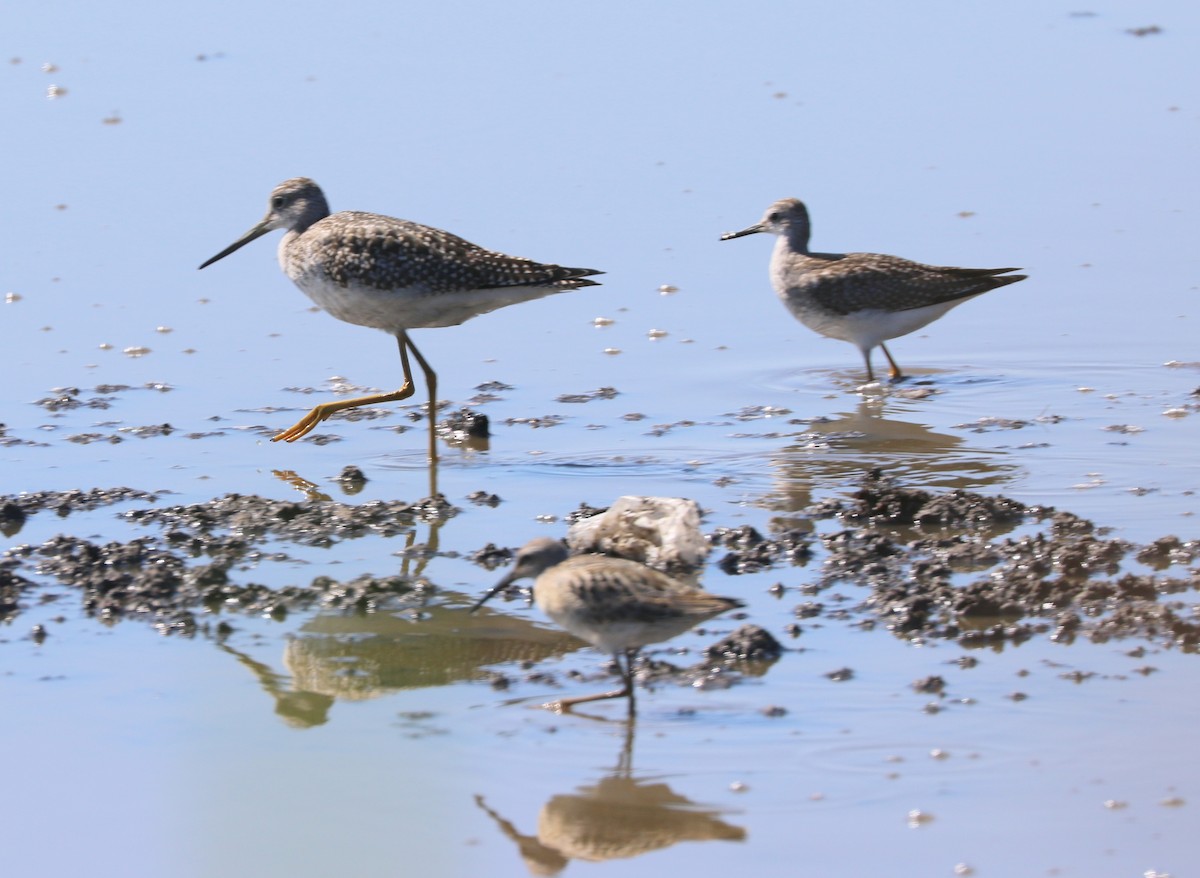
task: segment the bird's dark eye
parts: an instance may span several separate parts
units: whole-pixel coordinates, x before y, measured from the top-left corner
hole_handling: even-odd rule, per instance
[[[768,221],[773,223],[778,222],[781,218],[781,214],[778,212],[772,212],[767,217]]]
[[[271,198],[271,206],[275,209],[280,209],[285,205],[286,201],[285,197],[281,195],[276,195]]]

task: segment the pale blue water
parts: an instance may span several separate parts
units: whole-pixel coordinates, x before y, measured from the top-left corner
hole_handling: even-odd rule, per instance
[[[708,525],[766,524],[851,485],[865,467],[881,463],[918,486],[972,488],[1075,510],[1133,540],[1196,535],[1196,413],[1178,412],[1200,382],[1196,336],[1200,11],[1182,2],[1051,8],[1042,3],[656,4],[208,4],[200,8],[17,2],[5,9],[0,74],[7,138],[0,186],[5,242],[0,278],[0,335],[6,354],[0,420],[19,443],[0,447],[0,492],[119,485],[176,491],[170,502],[202,501],[228,492],[299,496],[271,471],[289,468],[347,502],[425,496],[423,434],[376,429],[408,419],[328,425],[343,442],[279,447],[263,440],[327,394],[331,375],[390,390],[401,380],[394,341],[316,313],[277,269],[272,236],[199,273],[195,267],[259,220],[272,185],[300,173],[318,180],[335,209],[375,210],[447,228],[489,248],[608,271],[602,286],[414,336],[439,373],[439,396],[461,406],[485,380],[514,385],[486,406],[495,434],[486,454],[445,449],[439,486],[462,511],[436,534],[450,554],[562,532],[567,511],[633,493],[691,496],[709,511]],[[51,586],[59,601],[32,605],[0,633],[0,744],[10,766],[0,804],[8,870],[56,875],[528,874],[515,844],[473,798],[531,837],[543,806],[609,775],[623,751],[623,726],[550,715],[505,702],[551,695],[526,682],[503,694],[480,681],[402,689],[408,623],[343,635],[392,644],[370,697],[329,697],[323,723],[299,729],[277,711],[302,676],[286,636],[320,636],[322,620],[234,620],[233,654],[204,639],[164,638],[133,622],[107,628],[80,615],[75,595]],[[632,751],[634,775],[744,831],[743,841],[686,841],[571,872],[951,875],[960,863],[983,875],[1133,875],[1195,871],[1194,810],[1200,787],[1194,756],[1196,657],[1165,652],[1130,658],[1131,644],[1024,645],[960,672],[957,647],[915,648],[886,634],[812,628],[764,678],[721,692],[659,689],[644,697]],[[808,201],[817,249],[881,251],[941,264],[1024,266],[1031,279],[974,301],[890,348],[901,364],[941,392],[926,399],[863,399],[857,351],[804,330],[769,291],[767,240],[717,241],[789,194]],[[362,539],[240,574],[270,584],[397,570],[396,541]],[[707,586],[748,600],[751,620],[780,633],[799,597],[770,598],[769,585],[803,586],[816,572],[797,567],[733,579],[710,569]],[[59,532],[126,541],[142,532],[105,509],[60,520],[43,512],[10,541],[37,543]],[[452,609],[495,576],[453,555],[423,568]],[[32,403],[59,387],[126,385],[109,407],[51,414]],[[927,715],[910,682],[936,672],[974,703]],[[353,463],[372,479],[353,499],[326,481]],[[594,673],[601,659],[582,649],[546,666]],[[569,405],[556,397],[615,386],[617,398]],[[165,423],[176,432],[140,440],[119,429]],[[552,429],[504,422],[554,414],[566,420]],[[863,431],[866,436],[824,445],[809,433]],[[504,498],[495,510],[464,499],[481,488]],[[772,418],[738,418],[752,405],[789,410]],[[836,685],[822,675],[848,665],[856,680]],[[935,816],[918,830],[905,825],[912,808]],[[1082,685],[1060,677],[1074,668],[1098,672]],[[52,635],[39,647],[26,634],[38,622]],[[541,624],[535,612],[506,604],[514,618]],[[1021,429],[999,429],[982,418],[1022,420]],[[69,442],[83,432],[125,441]]]

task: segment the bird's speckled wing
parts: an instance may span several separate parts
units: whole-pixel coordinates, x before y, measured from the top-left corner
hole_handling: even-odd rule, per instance
[[[930,306],[973,296],[1022,279],[1023,275],[995,276],[1016,270],[1012,268],[974,269],[926,265],[898,257],[871,253],[849,253],[845,254],[794,254],[790,261],[787,292],[807,296],[819,307],[835,314],[845,315],[866,309],[900,311]]]
[[[386,290],[411,288],[440,293],[518,286],[560,286],[564,291],[596,283],[584,278],[600,271],[545,264],[484,249],[451,233],[409,221],[366,212],[344,211],[327,217],[310,226],[294,243],[305,265],[319,266],[331,281],[341,286],[354,285]]]
[[[741,605],[739,601],[713,595],[680,583],[668,576],[636,562],[587,555],[574,557],[553,569],[553,576],[569,579],[571,589],[586,597],[590,617],[599,625],[627,622],[650,623],[683,618],[712,616]]]

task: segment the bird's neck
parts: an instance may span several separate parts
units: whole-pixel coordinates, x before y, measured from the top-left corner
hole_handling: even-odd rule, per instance
[[[330,215],[327,203],[322,198],[310,201],[303,213],[291,228],[290,232],[301,234],[316,223]]]
[[[789,226],[786,233],[778,235],[774,251],[779,254],[791,253],[808,255],[809,251],[810,230],[808,224],[794,224]]]

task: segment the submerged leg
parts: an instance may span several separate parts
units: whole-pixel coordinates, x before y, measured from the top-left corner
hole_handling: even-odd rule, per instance
[[[633,668],[634,662],[640,651],[640,647],[633,647],[625,650],[625,670],[624,674],[625,686],[625,690],[627,697],[628,716],[631,720],[636,715],[636,703],[634,682],[633,675]]]
[[[569,711],[574,705],[596,701],[624,697],[628,697],[630,701],[630,713],[633,714],[632,659],[638,650],[626,650],[625,655],[626,662],[622,663],[620,653],[615,653],[613,657],[623,682],[623,687],[617,690],[585,696],[562,699],[544,704],[543,707],[559,712]]]
[[[405,332],[401,331],[397,337],[400,347],[402,363],[406,378],[406,384],[411,382],[411,372],[408,360],[408,350],[412,353],[424,373],[429,393],[428,415],[429,429],[428,461],[435,466],[437,462],[436,441],[436,395],[437,381],[436,374]],[[436,485],[436,479],[431,476],[431,485]],[[431,497],[437,493],[434,486],[431,490]]]
[[[862,354],[866,370],[868,383],[875,381],[871,360],[871,349],[866,347],[860,349]]]
[[[890,367],[889,377],[894,381],[901,380],[904,376],[899,367],[888,350],[885,344],[880,343],[880,347],[884,353],[889,363]]]
[[[350,409],[370,405],[376,405],[404,400],[413,395],[415,390],[405,348],[406,344],[412,347],[406,333],[402,332],[397,337],[400,347],[404,378],[402,387],[396,391],[319,404],[313,408],[294,425],[273,437],[272,442],[282,441],[292,442],[308,434],[318,425],[336,413]],[[428,378],[433,374],[427,364],[414,347],[412,349]]]

